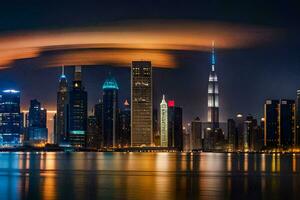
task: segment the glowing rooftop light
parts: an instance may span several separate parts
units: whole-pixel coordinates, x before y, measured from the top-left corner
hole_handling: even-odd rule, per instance
[[[243,115],[241,114],[237,114],[238,119],[239,118],[243,117]]]
[[[20,91],[12,89],[6,89],[8,90],[3,90],[4,93],[19,93]]]
[[[119,89],[118,85],[116,81],[113,77],[110,77],[106,79],[102,87],[103,90],[110,89],[117,89],[117,90]]]

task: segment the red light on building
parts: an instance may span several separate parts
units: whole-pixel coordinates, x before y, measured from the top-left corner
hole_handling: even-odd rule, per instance
[[[170,100],[169,102],[168,100],[168,107],[174,107],[175,105],[175,101],[174,100]]]

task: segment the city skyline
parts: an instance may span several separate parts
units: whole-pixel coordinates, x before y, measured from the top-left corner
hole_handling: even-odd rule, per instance
[[[101,86],[110,70],[120,85],[120,100],[130,99],[130,72],[129,68],[124,68],[124,57],[126,66],[130,67],[129,59],[133,60],[133,54],[137,55],[138,59],[152,60],[155,88],[160,88],[154,95],[154,106],[159,106],[159,97],[164,93],[184,108],[184,122],[190,121],[198,116],[203,120],[207,118],[206,113],[206,106],[207,98],[204,94],[207,89],[207,76],[211,41],[215,40],[216,44],[219,81],[220,87],[220,121],[225,121],[230,117],[240,112],[246,114],[250,113],[259,118],[263,116],[263,109],[260,105],[267,99],[295,99],[295,91],[300,87],[298,48],[300,42],[298,37],[299,33],[297,4],[289,3],[285,6],[277,2],[270,4],[255,1],[251,3],[234,2],[220,3],[216,1],[207,3],[196,1],[192,1],[188,4],[173,2],[169,4],[165,2],[153,3],[143,3],[136,1],[129,6],[124,2],[117,0],[115,4],[110,2],[72,3],[72,10],[68,9],[68,4],[60,3],[58,7],[46,2],[32,5],[29,1],[22,3],[18,2],[19,9],[11,2],[4,2],[0,16],[4,19],[0,31],[1,51],[5,52],[5,59],[13,61],[1,66],[0,83],[0,89],[15,88],[22,91],[22,109],[27,108],[31,99],[36,98],[43,102],[47,110],[55,110],[57,82],[61,65],[66,64],[66,75],[68,79],[72,79],[72,71],[69,59],[57,59],[57,63],[51,63],[51,67],[47,67],[49,63],[41,60],[53,60],[54,56],[62,56],[66,53],[77,53],[84,52],[91,56],[89,49],[100,49],[89,58],[102,57],[110,58],[99,63],[94,60],[86,60],[87,64],[80,63],[83,67],[84,79],[89,96],[89,105],[93,105],[99,99]],[[100,31],[115,31],[124,33],[124,39],[123,44],[118,35],[111,38],[110,42],[116,42],[116,51],[103,50],[103,45],[97,36]],[[141,43],[133,44],[136,38],[127,32],[142,32],[138,35],[139,41],[147,41],[144,47],[151,49],[145,56],[146,50],[122,51],[121,46],[136,48]],[[162,63],[160,57],[172,64],[169,68],[154,68]],[[49,52],[39,52],[31,51],[36,48],[55,49]],[[117,57],[121,58],[123,64],[109,63]],[[172,45],[163,45],[168,38]],[[191,37],[192,41],[178,40]],[[67,44],[67,38],[73,38],[71,43]],[[175,39],[168,37],[171,31]],[[60,40],[59,44],[53,43],[55,39]],[[79,38],[69,33],[79,34]],[[13,52],[14,47],[21,51]],[[62,38],[55,36],[59,35],[66,35]],[[140,8],[144,8],[144,12],[140,12]],[[15,57],[11,52],[18,53]],[[111,57],[112,52],[117,56]],[[114,5],[121,5],[117,9]],[[183,44],[184,48],[177,48]],[[99,37],[106,36],[101,33]],[[175,60],[177,69],[173,64]],[[244,13],[241,18],[239,13]],[[162,35],[164,40],[159,40]],[[196,46],[190,46],[194,42]],[[1,57],[1,63],[5,63]],[[83,14],[77,16],[78,12]],[[149,31],[153,27],[153,32]]]

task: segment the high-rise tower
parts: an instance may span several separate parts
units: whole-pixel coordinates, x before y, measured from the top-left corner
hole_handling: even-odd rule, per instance
[[[152,135],[153,121],[152,113],[153,115],[152,96],[152,67],[150,61],[133,61],[131,71],[131,104],[132,102],[131,111],[131,146],[152,146]]]
[[[117,83],[115,79],[110,75],[105,81],[102,87],[103,93],[102,92],[103,98],[103,125],[102,129],[103,135],[103,139],[104,147],[109,148],[113,147],[117,147],[117,122],[118,116],[117,118],[118,106],[118,92],[119,88]]]
[[[165,96],[163,94],[163,98],[161,103],[160,104],[160,128],[161,142],[161,146],[164,147],[168,147],[168,108],[167,104],[165,100]]]
[[[81,69],[80,65],[75,67],[75,72],[74,77],[73,86],[69,94],[69,139],[70,143],[72,146],[81,147],[85,146],[85,139],[87,128],[87,92],[86,92],[82,83],[81,76]]]
[[[56,122],[55,137],[54,139],[56,144],[62,144],[68,141],[68,114],[68,86],[67,79],[64,73],[64,66],[62,66],[62,71],[59,82],[59,86],[57,94],[57,111]]]
[[[21,127],[22,127],[21,123],[20,102],[20,91],[9,89],[10,90],[5,90],[1,92],[0,93],[0,146],[4,145],[5,146],[11,146],[20,145],[20,139]]]
[[[211,70],[209,75],[208,90],[208,122],[210,122],[213,129],[219,128],[219,99],[218,80],[217,75],[215,69],[216,59],[215,59],[214,40],[212,43],[211,66]]]

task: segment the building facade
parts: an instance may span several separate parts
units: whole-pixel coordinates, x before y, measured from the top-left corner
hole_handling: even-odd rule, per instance
[[[279,101],[277,100],[266,100],[264,107],[264,120],[265,118],[264,125],[264,146],[269,147],[278,147],[280,143],[279,140],[279,127],[278,116],[279,112],[278,107]]]
[[[199,117],[196,117],[191,123],[191,149],[193,150],[197,150],[202,149],[202,124]]]
[[[87,122],[87,128],[86,143],[86,147],[92,149],[98,149],[100,148],[99,143],[99,128],[96,117],[93,115],[91,116],[89,116]]]
[[[175,101],[173,100],[169,101],[168,102],[168,146],[170,147],[174,147],[179,150],[183,150],[183,136],[182,117],[182,108],[175,105]]]
[[[20,145],[20,135],[22,126],[21,122],[20,103],[20,92],[16,90],[5,90],[0,93],[0,146],[15,146]]]
[[[164,147],[168,147],[168,106],[165,100],[165,95],[163,95],[163,98],[160,104],[160,130],[161,146]]]
[[[103,121],[102,125],[103,139],[103,144],[105,148],[108,148],[117,147],[118,129],[117,130],[118,118],[118,92],[119,88],[117,83],[115,79],[113,77],[109,76],[105,81],[102,87],[103,93],[102,92],[103,104]]]
[[[30,101],[30,104],[28,116],[28,129],[27,127],[28,141],[31,143],[46,143],[48,139],[47,119],[47,110],[41,107],[41,103],[37,100],[35,99]]]
[[[131,118],[130,113],[131,115],[130,105],[127,100],[126,100],[123,105],[125,107],[120,111],[119,120],[119,132],[118,143],[120,147],[130,147],[131,143],[131,129],[130,124]]]
[[[81,76],[81,67],[76,65],[75,70],[74,79],[73,83],[72,88],[69,92],[69,141],[72,146],[77,147],[84,147],[85,145],[86,134],[87,128],[87,92],[86,92],[82,83]]]
[[[279,105],[279,110],[278,108],[279,114],[278,113],[279,121],[279,132],[280,146],[283,147],[291,147],[295,145],[296,143],[296,139],[295,120],[295,101],[293,100],[281,99]]]
[[[150,61],[133,61],[131,69],[131,126],[131,146],[151,146],[153,143],[153,139],[152,137],[153,133],[152,129],[153,127],[152,116],[153,112],[152,91],[152,67]]]

